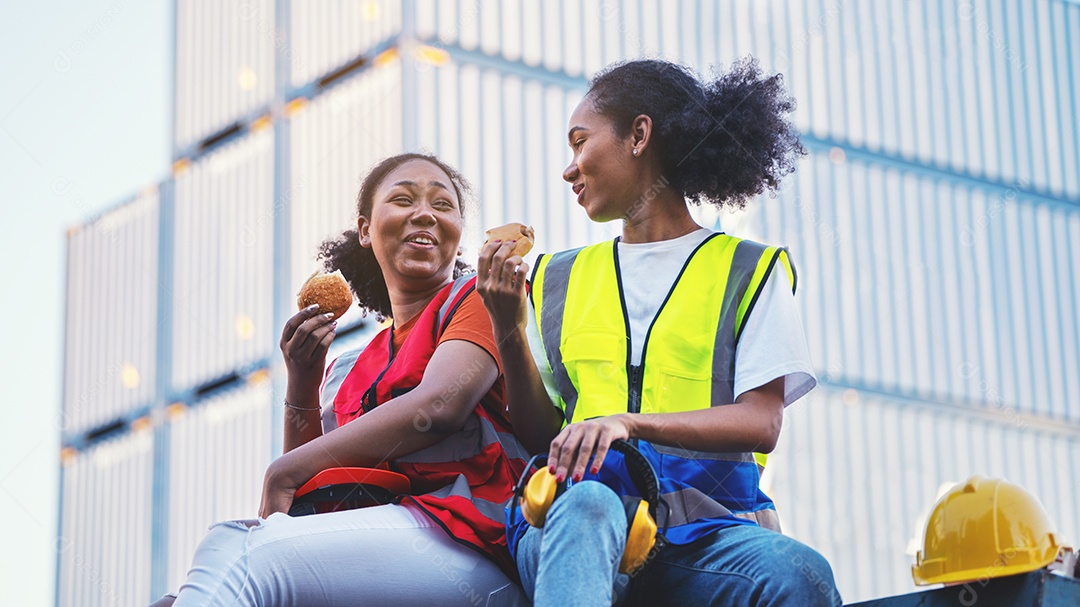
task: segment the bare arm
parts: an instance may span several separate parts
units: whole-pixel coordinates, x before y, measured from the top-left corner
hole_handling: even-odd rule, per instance
[[[527,313],[525,286],[528,267],[520,256],[510,255],[514,241],[494,241],[483,247],[478,262],[477,290],[489,314],[503,367],[510,419],[516,436],[530,453],[542,453],[548,449],[551,441],[562,429],[563,417],[550,399],[531,353],[525,332]]]
[[[590,458],[596,456],[590,469],[594,473],[599,470],[612,442],[617,439],[638,438],[654,443],[698,451],[723,452],[772,452],[779,437],[783,416],[784,378],[781,377],[739,396],[733,404],[686,412],[647,414],[619,414],[572,424],[566,427],[550,444],[549,461],[554,463],[556,476],[564,479],[569,473],[576,481],[582,477]]]
[[[333,467],[354,466],[372,467],[434,445],[461,428],[470,413],[498,377],[498,368],[493,358],[481,347],[471,342],[452,340],[439,345],[429,363],[420,384],[409,392],[383,404],[346,425],[299,446],[272,462],[266,473],[260,517],[289,509],[295,490],[321,470]]]
[[[284,451],[288,452],[322,435],[322,429],[319,407],[319,390],[325,365],[327,352],[335,336],[336,322],[331,321],[331,314],[319,313],[316,305],[301,310],[285,323],[280,343],[288,375],[285,400],[292,407],[286,406],[284,413]]]

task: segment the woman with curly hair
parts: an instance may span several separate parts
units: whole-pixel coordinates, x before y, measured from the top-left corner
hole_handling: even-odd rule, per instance
[[[320,255],[328,270],[341,270],[363,309],[394,321],[364,348],[341,355],[324,371],[326,356],[337,326],[332,314],[311,305],[286,321],[280,343],[287,370],[283,453],[266,471],[259,519],[215,524],[201,544],[174,605],[514,605],[524,603],[506,541],[501,509],[510,498],[513,482],[524,469],[523,450],[513,436],[506,414],[504,383],[488,316],[474,289],[475,278],[458,258],[466,183],[456,171],[433,156],[405,153],[382,161],[365,177],[359,192],[357,228],[323,244]],[[378,467],[384,463],[410,480],[412,492],[389,504],[297,517],[287,515],[297,489],[322,470],[346,466]],[[319,411],[333,407],[338,427],[324,433]]]
[[[636,605],[840,605],[829,564],[812,549],[780,534],[773,502],[759,489],[760,463],[776,444],[785,408],[816,385],[794,299],[795,273],[786,251],[697,226],[687,205],[705,203],[721,208],[741,208],[755,195],[775,190],[805,152],[787,116],[795,107],[778,76],[763,76],[753,60],[742,61],[713,81],[702,82],[687,68],[664,61],[642,60],[609,66],[597,76],[570,118],[568,138],[574,157],[563,173],[591,221],[623,221],[622,235],[613,241],[539,257],[526,290],[527,267],[507,243],[490,243],[480,252],[478,289],[491,317],[506,375],[510,417],[525,448],[547,455],[547,471],[560,486],[540,528],[529,526],[515,509],[508,512],[508,534],[525,590],[536,606],[609,605],[615,600]],[[633,505],[641,495],[624,443],[631,442],[656,471],[660,507],[653,512],[662,533],[644,563],[621,564]]]

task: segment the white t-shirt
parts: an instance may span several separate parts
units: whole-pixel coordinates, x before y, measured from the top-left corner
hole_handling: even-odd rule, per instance
[[[760,387],[779,377],[785,377],[784,406],[793,403],[816,386],[803,328],[786,273],[774,267],[748,318],[737,346],[734,392],[736,398],[744,392]],[[710,230],[703,228],[675,239],[641,244],[618,243],[620,272],[631,332],[631,364],[639,365],[645,335],[683,265],[695,248],[711,234]],[[535,312],[530,305],[526,332],[532,354],[550,396],[554,400],[558,394],[536,323]]]

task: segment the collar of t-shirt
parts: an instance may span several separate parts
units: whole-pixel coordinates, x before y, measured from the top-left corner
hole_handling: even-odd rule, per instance
[[[701,228],[678,238],[648,243],[629,244],[618,241],[619,270],[631,333],[631,364],[639,366],[646,334],[684,264],[694,250],[713,233],[710,229]]]

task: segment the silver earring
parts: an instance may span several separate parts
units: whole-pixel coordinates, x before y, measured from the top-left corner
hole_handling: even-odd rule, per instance
[[[638,151],[637,149],[633,149],[632,152],[633,155],[637,157]]]

